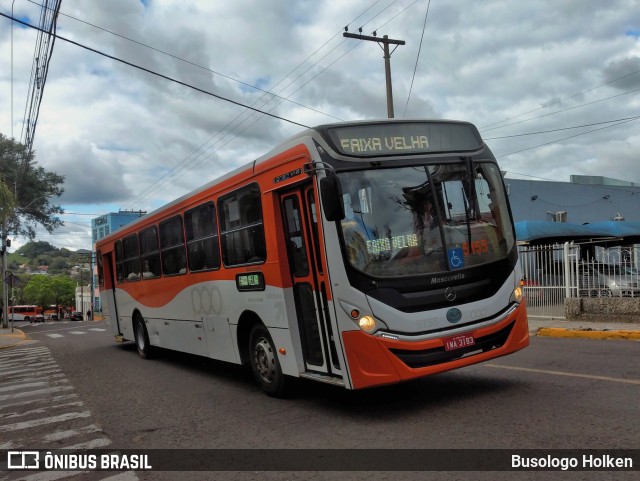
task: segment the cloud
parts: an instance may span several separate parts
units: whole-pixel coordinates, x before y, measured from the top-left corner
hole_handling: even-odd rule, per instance
[[[429,118],[461,119],[475,122],[507,172],[568,181],[571,174],[602,175],[640,181],[638,121],[562,130],[637,115],[640,97],[640,44],[637,34],[640,15],[636,0],[563,2],[506,0],[431,2],[421,47],[427,2],[406,0],[388,2],[321,0],[256,2],[252,0],[226,2],[163,0],[114,0],[107,2],[64,1],[58,21],[58,34],[104,53],[202,90],[197,91],[58,39],[55,43],[35,137],[38,164],[65,176],[65,193],[59,201],[72,213],[82,209],[100,214],[119,208],[151,210],[257,157],[303,128],[253,112],[207,94],[214,94],[307,125],[359,119],[384,118],[387,114],[383,52],[376,43],[343,38],[343,26],[407,41],[392,52],[391,67],[396,117]],[[8,21],[2,17],[0,23],[0,132],[20,137],[36,41],[36,31],[15,26],[12,49]],[[16,16],[38,21],[41,9],[31,2],[15,2]],[[90,246],[86,237],[60,233],[56,238],[68,245]],[[0,0],[0,12],[11,12],[12,1]],[[82,224],[88,218],[64,218]],[[507,136],[552,131],[519,137]]]

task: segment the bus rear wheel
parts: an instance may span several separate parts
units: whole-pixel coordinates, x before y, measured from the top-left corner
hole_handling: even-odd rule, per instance
[[[135,325],[134,329],[136,346],[137,346],[138,352],[141,358],[145,359],[149,359],[152,355],[152,347],[150,344],[148,335],[144,320],[139,314],[135,319]]]
[[[266,394],[276,397],[280,397],[284,395],[285,381],[285,377],[280,366],[276,350],[267,329],[262,325],[257,325],[253,327],[250,336],[250,343],[249,350],[251,367],[256,380]]]

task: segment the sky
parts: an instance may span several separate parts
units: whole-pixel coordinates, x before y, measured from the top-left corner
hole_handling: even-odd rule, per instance
[[[383,50],[378,43],[342,37],[345,26],[353,32],[406,41],[392,52],[391,63],[395,118],[461,119],[476,124],[509,178],[569,181],[571,175],[606,176],[640,183],[640,31],[640,0],[480,0],[271,0],[263,3],[252,0],[112,0],[106,1],[62,0],[54,43],[33,142],[38,165],[65,177],[63,196],[49,201],[64,208],[63,227],[50,234],[40,228],[37,239],[74,250],[91,248],[91,218],[121,209],[150,211],[258,157],[305,127],[346,120],[379,119],[387,116]],[[38,31],[0,16],[0,133],[22,141]],[[39,27],[42,15],[41,0],[0,0],[0,12]],[[281,118],[251,111],[244,104]]]

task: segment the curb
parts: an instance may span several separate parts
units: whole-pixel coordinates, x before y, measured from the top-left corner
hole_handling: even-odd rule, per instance
[[[14,328],[14,333],[4,333],[0,334],[0,339],[8,341],[10,343],[4,344],[5,343],[0,344],[0,349],[12,347],[20,343],[25,340],[27,340],[27,336],[20,329]]]
[[[603,331],[584,329],[550,328],[539,328],[536,333],[537,336],[549,337],[572,338],[600,339],[617,340],[636,340],[640,341],[640,331],[636,330],[627,330]]]

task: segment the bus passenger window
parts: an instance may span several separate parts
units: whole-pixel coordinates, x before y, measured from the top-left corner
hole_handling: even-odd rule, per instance
[[[256,183],[223,197],[219,202],[219,213],[223,261],[226,266],[260,263],[266,261],[266,245],[259,188]]]
[[[220,268],[219,246],[216,219],[216,214],[213,202],[208,202],[185,213],[185,227],[187,246],[188,261],[190,271],[200,271]]]
[[[140,232],[140,250],[142,265],[142,279],[158,278],[161,274],[160,256],[157,229],[155,225]]]
[[[117,283],[124,283],[124,261],[122,249],[122,242],[118,240],[115,244],[115,250],[116,272]]]
[[[124,273],[127,281],[135,281],[139,280],[141,275],[140,264],[138,238],[137,234],[133,234],[123,239],[122,243],[124,260]]]
[[[186,255],[185,250],[182,217],[179,215],[160,223],[160,242],[162,262],[162,269],[163,275],[173,275],[186,273]]]

